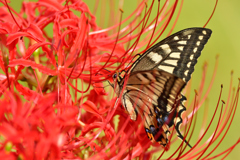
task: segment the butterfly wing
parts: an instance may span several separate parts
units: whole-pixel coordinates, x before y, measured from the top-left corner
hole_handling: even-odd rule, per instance
[[[155,140],[159,142],[163,145],[166,145],[167,141],[167,133],[170,131],[168,130],[173,124],[173,119],[177,117],[175,111],[178,106],[181,97],[179,95],[185,83],[182,79],[175,76],[164,71],[153,70],[147,71],[137,72],[130,76],[127,84],[124,90],[122,97],[122,103],[125,108],[128,112],[132,120],[136,120],[138,114],[145,120],[145,129],[148,134],[149,138],[154,141]]]
[[[197,62],[197,58],[199,57],[204,46],[207,42],[211,34],[211,30],[203,28],[189,28],[176,33],[170,36],[158,43],[148,50],[140,57],[135,61],[130,69],[127,73],[124,78],[119,78],[122,80],[117,83],[120,92],[122,89],[121,100],[123,105],[128,112],[132,120],[136,120],[138,113],[145,121],[145,128],[149,138],[154,141],[155,140],[164,146],[168,143],[167,133],[169,133],[169,127],[173,126],[175,120],[177,132],[180,133],[178,128],[182,121],[181,114],[186,108],[182,105],[183,98],[180,93],[183,88],[190,79],[195,65]]]
[[[190,80],[192,72],[194,71],[194,67],[197,62],[197,58],[199,57],[204,46],[207,42],[210,37],[212,32],[210,29],[202,28],[190,28],[178,32],[168,37],[155,45],[144,53],[132,66],[129,72],[130,74],[139,71],[146,71],[156,69],[165,71],[183,79],[186,83]]]

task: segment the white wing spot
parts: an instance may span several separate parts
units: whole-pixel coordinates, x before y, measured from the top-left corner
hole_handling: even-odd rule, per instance
[[[172,106],[168,104],[167,107],[167,112],[170,112],[172,110]]]
[[[150,52],[147,56],[148,57],[153,61],[156,63],[158,63],[162,60],[162,56],[157,53],[153,52]]]
[[[175,35],[174,40],[179,40],[179,38],[180,37],[176,36]]]
[[[197,41],[196,44],[198,47],[200,45],[200,41]]]
[[[174,123],[175,125],[179,123],[181,121],[179,117],[175,117],[177,118],[174,118]]]
[[[207,33],[204,29],[202,32],[205,36]]]
[[[154,94],[152,96],[151,94],[152,100],[149,102],[156,104],[157,106],[158,102],[157,104],[158,96]]]
[[[158,67],[158,68],[165,71],[169,73],[173,73],[174,67],[161,65],[159,66]]]
[[[174,104],[174,103],[171,99],[167,99],[169,103]]]
[[[167,55],[168,54],[172,51],[171,50],[168,44],[165,44],[160,46],[164,51]]]
[[[191,62],[188,62],[187,67],[190,68]]]
[[[179,105],[178,110],[179,111],[183,109],[182,105]],[[182,103],[185,103],[186,100],[182,100]]]
[[[187,77],[189,70],[186,70],[184,73],[185,77],[186,75]]]
[[[177,66],[177,64],[178,60],[166,60],[163,62],[171,65]]]
[[[170,55],[170,57],[175,58],[180,58],[180,56],[181,52],[172,52]]]
[[[186,45],[187,43],[187,41],[178,41],[177,43],[185,45],[184,44]]]
[[[198,37],[200,41],[201,40],[203,39],[203,36],[200,36]]]
[[[183,51],[184,46],[183,48],[183,46],[179,46],[178,49],[182,51]]]
[[[179,40],[179,38],[180,37],[176,36],[172,39],[177,40]]]
[[[191,37],[191,35],[188,35],[188,39],[192,38]]]
[[[127,98],[125,100],[125,105],[124,103],[126,110],[127,110],[129,114],[131,119],[134,120],[136,120],[136,113],[133,106],[131,101]]]
[[[169,96],[174,99],[175,99],[175,98],[171,93]]]
[[[194,55],[191,55],[190,58],[190,60],[193,60]]]
[[[195,47],[193,51],[195,54],[197,51],[197,47]]]

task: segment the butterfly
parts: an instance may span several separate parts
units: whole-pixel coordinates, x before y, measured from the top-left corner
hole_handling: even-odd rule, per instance
[[[131,66],[128,70],[113,74],[113,81],[112,86],[120,99],[122,104],[128,113],[131,119],[135,121],[139,115],[144,122],[145,130],[149,139],[153,142],[156,141],[164,147],[168,144],[169,131],[171,127],[175,127],[178,137],[183,140],[187,145],[191,147],[187,141],[185,140],[180,131],[180,126],[182,122],[182,112],[186,110],[185,106],[182,104],[186,99],[186,97],[180,93],[190,79],[200,54],[211,35],[212,31],[210,29],[202,28],[188,28],[175,33],[156,44],[141,55],[139,57]]]

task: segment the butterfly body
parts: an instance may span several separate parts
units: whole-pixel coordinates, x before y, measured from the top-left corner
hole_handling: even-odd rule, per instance
[[[144,121],[145,130],[150,140],[159,142],[161,145],[166,146],[168,139],[169,129],[174,125],[179,136],[182,140],[183,138],[179,130],[179,127],[182,122],[181,113],[186,110],[182,103],[186,98],[180,93],[189,80],[199,57],[204,46],[207,42],[211,34],[211,30],[203,28],[189,28],[176,33],[156,44],[139,57],[132,65],[125,75],[123,76],[115,74],[113,78],[114,82],[113,86],[117,94],[120,98],[122,104],[130,116],[131,120],[136,120],[139,114]]]

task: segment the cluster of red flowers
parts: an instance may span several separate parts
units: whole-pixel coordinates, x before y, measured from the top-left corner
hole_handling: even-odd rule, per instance
[[[96,23],[96,18],[82,0],[40,0],[36,2],[23,2],[20,13],[16,12],[6,1],[0,0],[3,5],[0,9],[0,65],[1,69],[0,78],[0,159],[87,159],[108,159],[112,158],[119,159],[129,159],[137,157],[146,159],[161,151],[160,159],[165,151],[159,144],[153,144],[148,140],[140,119],[136,122],[132,121],[120,105],[115,105],[116,98],[112,97],[112,90],[105,91],[103,82],[119,69],[127,64],[131,63],[136,53],[144,52],[141,47],[146,46],[145,50],[155,43],[168,26],[179,2],[171,3],[167,0],[160,8],[160,3],[152,1],[148,7],[144,1],[139,3],[134,11],[126,19],[122,19],[122,11],[118,11],[119,21],[107,28],[101,29]],[[216,130],[206,143],[200,144],[212,122],[205,128],[205,122],[201,128],[204,130],[191,149],[187,151],[185,144],[181,143],[178,148],[174,150],[169,159],[189,157],[187,159],[206,158],[210,159],[221,155],[227,156],[240,140],[221,153],[214,155],[212,153],[222,141],[228,130],[235,114],[238,100],[239,90],[239,85],[235,93],[229,92],[229,98],[225,106],[224,115],[220,114]],[[193,117],[205,100],[211,88],[214,77],[208,88],[207,93],[203,94],[203,89],[206,71],[205,67],[201,84],[198,94],[192,104],[187,105],[188,110],[192,112],[184,117],[185,134],[189,140],[192,136],[195,123]],[[210,152],[205,152],[222,133],[222,138]],[[154,5],[158,6],[157,13],[153,19],[149,18]],[[173,131],[171,143],[175,142],[177,139]],[[185,91],[188,96],[190,84]],[[216,110],[221,106],[218,101]],[[180,2],[180,13],[183,1]],[[53,32],[49,34],[49,26]],[[212,118],[216,118],[216,111]],[[224,127],[228,129],[223,131]]]

